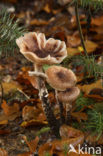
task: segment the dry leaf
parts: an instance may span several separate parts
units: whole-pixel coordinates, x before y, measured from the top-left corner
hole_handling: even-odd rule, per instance
[[[24,153],[16,155],[19,156],[33,156],[35,155],[30,152],[26,152]]]
[[[99,145],[97,144],[102,145],[103,145],[103,133],[98,140],[97,137],[99,136],[95,135],[86,134],[85,141],[86,139],[86,143],[87,142],[90,144],[94,144]]]
[[[27,127],[33,125],[37,125],[35,126],[40,125],[47,125],[49,123],[46,121],[34,120],[35,119],[28,121],[29,122],[26,121],[22,122],[21,126],[23,127]]]
[[[28,146],[30,150],[30,152],[34,153],[35,152],[39,141],[39,137],[37,135],[35,139],[29,142],[27,140],[26,136],[23,136],[23,138]]]
[[[99,16],[101,17],[93,18],[92,19],[91,24],[94,25],[99,26],[103,25],[103,16]]]
[[[15,113],[8,116],[4,114],[4,111],[1,115],[0,113],[0,122],[6,121],[5,122],[9,121],[13,121],[14,120],[18,117],[21,116],[21,112],[15,112]]]
[[[4,94],[8,94],[10,92],[14,90],[21,89],[21,87],[16,81],[12,81],[8,83],[6,82],[2,83],[3,88],[4,92]],[[1,94],[1,86],[0,88],[0,96]]]
[[[1,122],[0,120],[0,125],[3,125],[8,124],[8,120],[2,120]]]
[[[91,84],[87,84],[80,86],[82,85],[77,85],[81,91],[86,92],[84,93],[89,94],[90,91],[95,88],[99,88],[103,89],[102,85],[101,81],[102,83],[101,79],[99,80],[98,80],[95,82]]]
[[[71,35],[73,36],[69,36],[68,34],[67,39],[67,47],[76,47],[80,45],[81,41],[79,37],[75,36]]]
[[[77,55],[81,53],[80,50],[79,50],[76,48],[67,48],[67,50],[68,56],[73,57],[71,56]]]
[[[0,130],[0,135],[8,134],[12,131],[9,130]]]
[[[8,156],[7,152],[5,152],[7,151],[1,148],[0,149],[0,156]]]
[[[13,103],[15,104],[9,106],[6,102],[6,101],[3,100],[3,102],[1,106],[5,114],[5,115],[9,116],[20,111],[18,110],[20,109],[18,104],[17,103]]]
[[[84,141],[84,136],[83,132],[79,130],[74,128],[67,125],[62,125],[60,128],[60,135],[63,139],[72,138],[76,138],[82,136],[82,137]]]
[[[47,25],[49,23],[47,21],[40,19],[41,20],[34,19],[30,21],[30,25],[35,25],[39,26],[43,25]]]
[[[37,119],[37,117],[40,112],[40,110],[33,106],[26,106],[28,105],[24,106],[23,110],[22,111],[22,117],[25,122],[25,120],[28,121],[32,119]]]
[[[85,43],[86,48],[88,53],[90,53],[94,51],[95,51],[98,46],[95,42],[88,40],[86,40]]]
[[[78,112],[73,112],[71,113],[72,117],[77,118],[75,119],[79,122],[81,122],[81,120],[87,120],[88,118],[87,114],[86,113]]]
[[[55,140],[51,142],[45,144],[40,147],[38,152],[39,154],[39,156],[45,156],[45,153],[48,152],[52,155],[55,154],[59,156],[65,156],[64,153],[64,146],[65,144],[69,146],[71,143],[75,148],[78,144],[82,144],[84,141],[84,134],[80,131],[71,127],[67,126],[68,125],[65,125],[61,126],[60,130],[60,134],[62,138],[61,140]]]

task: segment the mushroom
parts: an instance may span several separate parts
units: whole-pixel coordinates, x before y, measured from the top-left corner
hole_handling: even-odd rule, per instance
[[[47,77],[47,81],[50,85],[52,87],[59,91],[64,91],[68,88],[75,86],[77,80],[75,75],[72,71],[72,70],[64,68],[65,67],[57,66],[52,66],[48,68],[45,73],[46,73]]]
[[[68,123],[69,118],[68,120],[69,116],[69,112],[72,106],[72,102],[75,101],[78,96],[79,96],[80,92],[79,88],[77,87],[70,87],[72,88],[68,88],[66,91],[62,91],[58,92],[58,99],[59,101],[64,103],[66,106],[66,119],[67,121],[66,122]]]
[[[19,48],[20,48],[20,52],[30,61],[34,64],[34,69],[33,74],[31,72],[29,73],[33,75],[37,75],[38,85],[39,92],[39,96],[42,102],[42,106],[46,116],[49,124],[55,135],[58,136],[59,132],[59,127],[58,122],[55,117],[50,105],[48,98],[48,94],[47,90],[45,86],[45,77],[43,74],[39,74],[44,72],[43,71],[42,66],[45,64],[58,64],[62,62],[63,60],[67,55],[66,45],[64,41],[56,40],[52,38],[49,38],[47,41],[44,34],[43,33],[29,32],[31,33],[27,33],[23,36],[17,39],[16,42]],[[35,70],[35,74],[34,72]]]
[[[43,33],[29,32],[31,33],[26,33],[24,36],[17,39],[16,42],[20,49],[20,52],[30,61],[34,63],[35,61],[35,64],[41,65],[46,64],[57,64],[61,63],[66,56],[67,56],[67,52],[65,43],[64,41],[56,40],[52,38],[49,38],[47,41],[44,34]]]
[[[64,91],[68,88],[75,86],[77,79],[76,81],[76,77],[75,75],[72,71],[72,70],[64,68],[65,67],[57,66],[52,66],[48,68],[45,73],[46,73],[47,79],[47,81],[50,85],[51,86],[55,89],[55,92],[57,104],[59,104],[60,110],[60,119],[62,124],[64,122],[63,111],[63,106],[61,102],[61,100],[59,103],[58,98],[57,94],[58,96],[58,91]]]

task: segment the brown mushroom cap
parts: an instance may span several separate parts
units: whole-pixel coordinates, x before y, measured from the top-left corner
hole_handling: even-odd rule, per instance
[[[27,33],[22,37],[18,38],[16,41],[17,44],[20,49],[20,52],[30,61],[34,63],[41,64],[39,65],[48,64],[57,64],[62,62],[63,60],[67,55],[66,45],[64,41],[56,40],[52,38],[49,38],[47,41],[44,34],[43,33],[29,32],[31,33]]]
[[[72,70],[64,68],[65,67],[56,66],[52,66],[46,70],[46,74],[48,78],[47,77],[47,82],[54,88],[57,90],[62,91],[66,90],[68,88],[75,86],[77,80],[75,75],[72,71]]]
[[[58,100],[62,102],[66,102],[64,103],[68,102],[72,102],[75,101],[78,96],[79,96],[80,92],[79,88],[77,87],[71,87],[73,88],[68,88],[66,91],[62,92],[58,92]]]

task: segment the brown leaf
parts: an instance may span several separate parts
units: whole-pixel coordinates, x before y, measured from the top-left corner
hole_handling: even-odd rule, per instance
[[[79,89],[87,94],[89,94],[90,91],[95,88],[101,88],[102,90],[103,86],[102,88],[101,78],[100,80],[98,80],[95,82],[91,84],[87,84],[80,86],[82,85],[78,85]]]
[[[29,142],[27,140],[26,136],[23,136],[23,138],[28,146],[30,150],[30,152],[34,153],[35,152],[39,141],[39,137],[37,135],[35,139]]]
[[[72,117],[77,118],[75,119],[79,122],[81,122],[81,120],[85,120],[84,121],[88,119],[88,117],[86,113],[78,112],[73,112],[71,113]]]
[[[89,40],[86,40],[85,43],[86,48],[88,53],[90,53],[94,51],[95,51],[98,46],[99,45],[94,42]]]
[[[0,113],[0,122],[6,121],[4,122],[6,122],[15,120],[17,117],[21,116],[21,112],[15,112],[15,113],[8,116],[4,114],[4,111],[1,115]]]
[[[14,90],[21,89],[21,87],[16,81],[13,81],[9,82],[8,83],[6,82],[2,83],[3,88],[4,92],[4,94],[8,94],[10,92]],[[0,88],[0,96],[1,94],[1,86]]]
[[[39,154],[39,156],[45,156],[45,153],[48,152],[52,155],[55,154],[59,156],[65,156],[64,153],[64,148],[63,148],[65,144],[69,146],[71,143],[75,148],[78,144],[82,144],[84,141],[84,134],[80,131],[66,125],[62,125],[64,126],[61,126],[60,131],[60,135],[61,133],[62,140],[55,140],[51,142],[45,144],[40,147],[38,152]]]
[[[40,112],[40,110],[33,106],[26,106],[28,105],[24,106],[23,110],[22,111],[22,115],[24,122],[25,120],[28,121],[32,119],[37,119],[37,117]]]
[[[10,132],[10,130],[0,130],[0,135],[9,134]]]
[[[8,124],[8,120],[2,120],[1,122],[0,120],[0,125],[3,125]]]
[[[85,141],[91,144],[97,144],[95,145],[99,144],[103,145],[103,133],[98,140],[97,137],[99,136],[96,135],[86,134],[85,140],[87,140]]]
[[[60,135],[63,139],[70,138],[76,138],[82,136],[84,136],[83,132],[79,130],[72,127],[66,125],[62,125],[60,128]]]
[[[16,155],[19,156],[33,156],[35,155],[30,152],[26,152],[24,153]]]
[[[5,115],[10,116],[12,114],[19,112],[19,108],[20,109],[18,104],[16,103],[15,103],[11,106],[10,106],[6,103],[7,102],[3,100],[3,102],[1,106],[5,114]]]
[[[69,36],[68,34],[67,39],[67,47],[76,47],[80,45],[81,41],[79,37],[75,36],[71,35],[73,36]]]
[[[8,156],[7,152],[5,152],[7,151],[1,148],[0,149],[0,156]]]
[[[34,120],[35,119],[28,121],[29,122],[26,121],[22,122],[21,126],[23,127],[27,127],[33,125],[37,125],[35,126],[40,125],[47,125],[49,123],[46,121]]]
[[[40,19],[41,20],[36,19],[32,19],[34,20],[31,20],[30,25],[35,25],[39,26],[43,25],[47,25],[49,23],[47,21]]]
[[[94,25],[99,26],[103,25],[103,16],[98,17],[100,16],[96,17],[98,18],[92,18],[91,24]]]

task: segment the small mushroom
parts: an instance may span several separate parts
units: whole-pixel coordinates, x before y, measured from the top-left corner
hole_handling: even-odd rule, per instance
[[[77,80],[75,75],[72,71],[72,70],[64,68],[65,67],[57,66],[51,66],[51,67],[47,69],[45,73],[46,73],[47,77],[47,81],[51,86],[52,87],[57,90],[60,91],[64,91],[68,88],[75,86]]]
[[[77,87],[71,87],[73,88],[69,88],[65,91],[62,91],[58,92],[58,99],[59,101],[64,103],[66,106],[66,117],[68,123],[69,112],[72,106],[72,102],[75,101],[78,96],[79,96],[80,92],[79,88]]]

